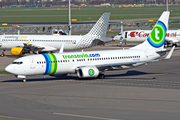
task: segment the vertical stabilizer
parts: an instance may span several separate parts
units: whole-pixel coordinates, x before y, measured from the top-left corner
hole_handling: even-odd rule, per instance
[[[169,14],[170,14],[169,11],[164,11],[166,12],[163,12],[156,24],[146,40],[143,43],[136,46],[130,49],[163,49],[164,47],[165,40],[167,28],[168,28]]]
[[[109,23],[110,13],[104,13],[99,19],[90,31],[87,35],[97,36],[104,37],[106,36],[106,34],[108,27],[109,24],[107,23]]]

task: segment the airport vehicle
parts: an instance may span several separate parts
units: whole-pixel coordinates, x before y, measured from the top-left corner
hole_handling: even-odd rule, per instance
[[[125,31],[121,33],[120,33],[113,38],[113,40],[117,40],[121,42],[120,43],[123,45],[126,45],[126,43],[131,42],[143,42],[149,35],[151,31],[152,30],[128,30],[130,31]],[[165,47],[168,47],[171,43],[174,47],[174,45],[177,46],[177,42],[180,42],[180,29],[178,30],[167,30],[165,42]]]
[[[1,35],[0,38],[0,48],[2,51],[2,56],[4,56],[4,51],[8,49],[12,49],[11,50],[12,55],[16,55],[17,56],[22,55],[31,51],[38,54],[40,52],[47,52],[56,51],[60,49],[63,43],[64,45],[64,49],[67,50],[71,50],[82,49],[90,47],[97,45],[104,44],[104,43],[112,41],[112,38],[110,38],[106,37],[106,33],[108,28],[108,24],[110,15],[110,13],[104,13],[99,19],[90,31],[85,35]]]
[[[167,29],[168,22],[169,16],[169,12],[167,11],[162,13],[162,14],[149,36],[143,43],[129,49],[117,50],[90,51],[74,52],[63,52],[63,45],[59,53],[44,54],[36,55],[32,55],[19,58],[15,60],[9,65],[5,69],[6,71],[15,75],[19,78],[22,78],[25,83],[26,79],[26,76],[31,75],[52,75],[56,76],[61,75],[65,75],[71,73],[77,73],[78,77],[81,78],[94,77],[101,78],[105,78],[104,72],[110,70],[118,70],[132,68],[151,62],[157,61],[161,56],[165,55],[168,50],[164,49],[165,37]],[[165,59],[169,59],[171,56],[175,47],[175,45],[169,53]]]
[[[61,29],[53,29],[51,33],[51,35],[68,35],[66,32]]]

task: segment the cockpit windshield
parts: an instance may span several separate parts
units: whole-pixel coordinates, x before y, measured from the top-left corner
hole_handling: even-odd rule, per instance
[[[120,35],[122,35],[122,33],[117,34]]]
[[[12,64],[18,64],[19,65],[24,63],[22,62],[12,62]]]

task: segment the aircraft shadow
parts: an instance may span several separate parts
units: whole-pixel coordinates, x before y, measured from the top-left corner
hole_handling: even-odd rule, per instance
[[[136,76],[145,75],[156,74],[160,74],[158,73],[148,73],[134,70],[130,70],[130,71],[125,72],[127,73],[122,74],[118,74],[106,75],[107,79],[109,76],[110,78],[115,77],[120,77],[119,79],[120,79],[124,79],[124,78],[125,77],[128,76],[126,77],[130,76]],[[155,77],[151,78],[151,79],[155,79]],[[149,78],[150,77],[146,78],[146,79],[150,79]],[[141,79],[143,79],[142,76]],[[121,77],[124,77],[123,78],[122,78]],[[138,79],[140,79],[139,77]],[[132,78],[133,77],[131,77],[131,78]],[[136,78],[137,80],[137,77]],[[116,79],[117,79],[118,78],[116,78]]]
[[[26,82],[30,82],[43,81],[48,81],[61,80],[75,79],[79,80],[78,79],[78,77],[72,76],[68,76],[54,77],[55,76],[51,77],[43,77],[43,76],[40,78],[33,78],[29,77],[29,79],[27,76]],[[0,82],[22,82],[22,79],[17,78],[10,80],[5,80]]]
[[[94,80],[98,80],[94,78],[84,78],[82,79],[77,76],[72,75],[74,76],[67,75],[69,76],[63,76],[53,77],[55,76],[51,77],[43,77],[42,75],[42,78],[27,78],[27,82],[31,82],[42,81],[52,81],[59,80],[57,81],[66,80],[70,80],[68,79],[80,81],[84,80],[88,81],[86,80],[92,80],[90,81]],[[117,77],[121,77],[118,79],[123,79],[125,78],[123,77],[134,76],[142,75],[151,74],[159,74],[157,73],[148,73],[139,71],[131,70],[123,74],[118,74],[108,75],[104,75],[107,77],[104,79],[109,78],[109,79],[112,78],[113,80],[113,77],[116,77],[117,80]],[[6,80],[0,82],[22,82],[22,79],[14,78],[16,79],[10,80]],[[145,79],[149,79],[151,78],[147,78]],[[156,78],[152,78],[150,79],[154,79]],[[121,78],[122,76],[123,78]],[[137,77],[136,78],[137,80]]]

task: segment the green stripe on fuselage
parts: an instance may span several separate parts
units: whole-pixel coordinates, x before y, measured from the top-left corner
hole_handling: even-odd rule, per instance
[[[50,57],[52,62],[52,66],[51,70],[49,74],[55,74],[57,69],[57,60],[55,55],[51,53],[52,54],[48,54]]]

